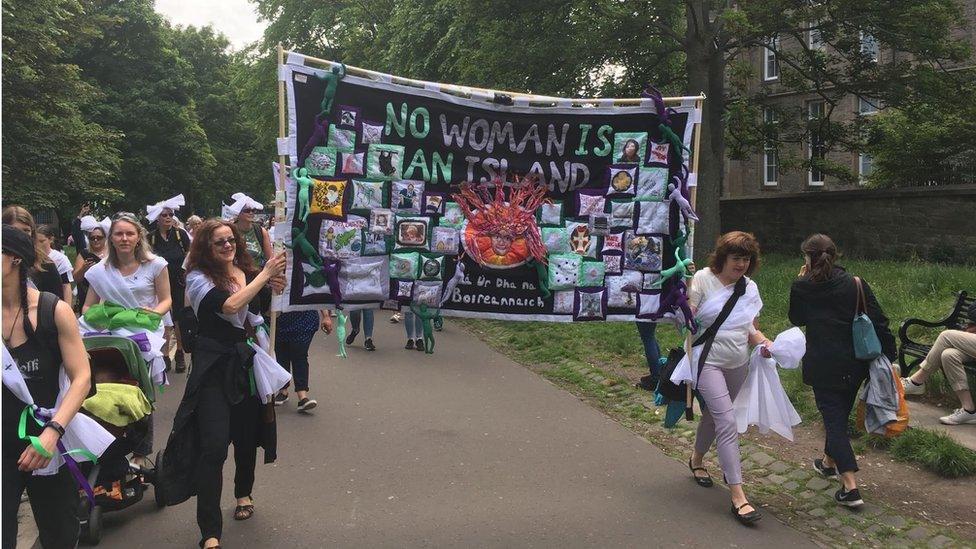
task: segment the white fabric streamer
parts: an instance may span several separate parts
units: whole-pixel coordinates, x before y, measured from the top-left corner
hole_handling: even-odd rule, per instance
[[[99,457],[116,438],[93,419],[78,412],[65,427],[65,433],[60,439],[66,451],[84,449]],[[63,366],[59,373],[59,384],[60,390],[54,409],[47,409],[36,406],[20,370],[4,344],[2,351],[2,382],[21,402],[32,407],[37,415],[54,417],[70,384]],[[56,450],[48,465],[33,472],[37,477],[55,475],[64,462],[64,456]],[[71,454],[77,462],[90,460],[82,453]]]
[[[171,209],[174,213],[180,209],[185,203],[184,195],[180,194],[169,199],[147,206],[147,215],[146,217],[149,222],[155,222],[161,212],[165,209]]]
[[[761,346],[757,346],[751,355],[748,375],[733,404],[738,433],[744,433],[751,424],[757,426],[761,434],[767,434],[770,430],[793,442],[792,426],[799,424],[801,420],[782,386],[776,367],[777,360],[773,358],[766,358],[761,355]],[[805,351],[805,341],[798,341],[793,332],[795,328],[779,334],[773,344],[798,362]]]
[[[806,350],[806,339],[804,334],[801,329],[797,327],[793,327],[777,335],[769,349],[773,359],[784,369],[794,369],[798,368]]]
[[[457,286],[464,277],[465,273],[465,267],[463,262],[459,257],[458,259],[454,275],[447,282],[438,307],[443,307],[445,303],[451,299],[451,295]]]

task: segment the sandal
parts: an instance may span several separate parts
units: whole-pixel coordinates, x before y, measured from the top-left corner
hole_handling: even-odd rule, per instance
[[[713,482],[707,470],[703,467],[693,467],[691,462],[691,458],[689,458],[688,465],[693,475],[695,482],[700,486],[708,488],[713,486]],[[695,475],[695,471],[702,471],[708,476],[702,477]]]
[[[248,519],[252,517],[254,513],[254,507],[253,502],[252,504],[240,505],[236,506],[234,515],[234,519],[238,521],[243,521]]]
[[[732,505],[731,512],[742,524],[746,525],[754,523],[762,518],[762,514],[750,503],[748,501],[738,506]],[[743,514],[739,513],[740,510],[747,506],[753,506],[753,511]]]

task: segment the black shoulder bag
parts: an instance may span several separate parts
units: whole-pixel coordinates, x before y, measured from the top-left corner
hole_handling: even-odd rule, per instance
[[[744,276],[736,284],[734,290],[716,319],[708,328],[695,339],[691,347],[704,345],[698,364],[696,378],[699,376],[706,361],[716,334],[733,309],[738,300],[745,292],[747,282]],[[670,380],[678,364],[685,355],[684,349],[674,348],[669,353],[667,362],[662,369],[657,391],[669,401],[685,401],[687,394],[687,385],[685,381],[677,385]],[[690,406],[686,411],[686,416],[689,420],[694,418]]]

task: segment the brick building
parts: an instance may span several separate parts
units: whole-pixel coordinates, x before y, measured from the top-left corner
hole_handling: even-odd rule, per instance
[[[792,193],[857,189],[861,184],[847,182],[824,174],[818,170],[781,169],[779,158],[794,155],[808,160],[813,155],[823,154],[830,161],[849,167],[853,173],[865,176],[871,172],[871,159],[869,155],[846,151],[833,150],[825,151],[818,147],[816,138],[808,136],[802,144],[780,144],[743,160],[726,160],[723,198],[741,198],[765,196],[774,196],[778,193]],[[814,94],[791,91],[780,83],[780,68],[774,52],[765,48],[753,48],[743,54],[758,76],[749,87],[749,92],[763,91],[767,93],[766,105],[784,109],[800,109],[812,118],[822,115],[827,107],[821,97]],[[868,98],[847,95],[841,98],[833,110],[832,119],[847,123],[858,116],[871,116],[885,106]],[[976,52],[976,0],[959,0],[966,20],[953,33],[955,37],[969,42]],[[907,55],[885,45],[880,45],[870,36],[861,34],[861,51],[872,56],[880,63],[890,62],[896,56]],[[815,33],[806,33],[807,46],[813,49],[822,47]],[[767,122],[774,121],[774,109],[764,108],[763,115]],[[976,66],[976,58],[971,58],[968,63],[952,70],[972,69]],[[800,48],[800,44],[776,43],[776,49]]]

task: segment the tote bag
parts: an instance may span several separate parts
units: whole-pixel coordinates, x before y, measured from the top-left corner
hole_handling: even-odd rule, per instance
[[[873,360],[882,354],[880,341],[877,335],[872,322],[866,313],[866,301],[862,283],[859,277],[853,277],[857,288],[857,303],[852,324],[852,332],[855,357],[859,360]]]

